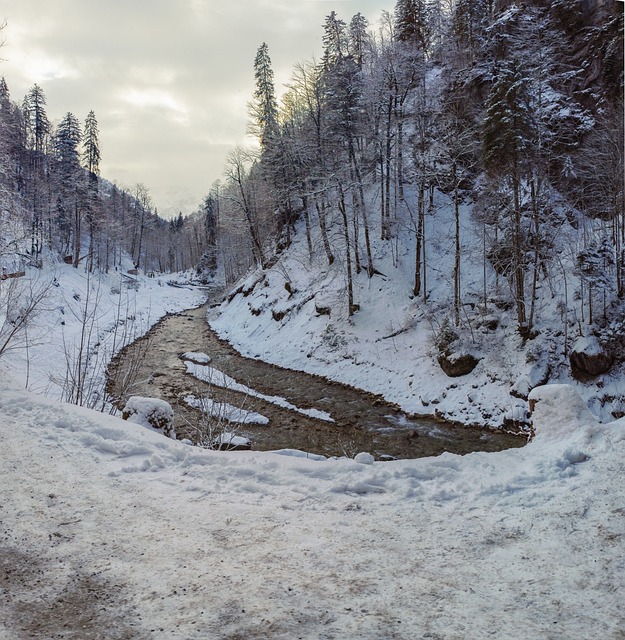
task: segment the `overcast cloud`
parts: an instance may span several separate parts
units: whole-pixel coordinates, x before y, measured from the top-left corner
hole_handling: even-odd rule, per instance
[[[5,44],[1,51],[0,74],[5,76],[13,100],[19,102],[35,82],[45,90],[49,118],[55,123],[69,110],[83,122],[90,110],[94,110],[99,123],[103,176],[126,187],[141,182],[147,186],[162,215],[194,210],[215,180],[221,176],[228,150],[246,141],[247,105],[254,89],[253,62],[258,47],[264,40],[269,46],[278,94],[289,78],[294,64],[321,55],[321,34],[325,17],[333,10],[347,22],[359,11],[375,26],[383,10],[393,11],[393,0],[3,0],[0,17],[8,23],[2,34]]]

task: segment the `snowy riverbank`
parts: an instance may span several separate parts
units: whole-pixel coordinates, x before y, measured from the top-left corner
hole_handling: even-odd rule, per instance
[[[339,253],[333,265],[327,264],[318,230],[313,229],[313,257],[309,256],[304,225],[300,223],[292,245],[270,269],[253,271],[233,289],[228,301],[209,312],[210,326],[246,356],[324,376],[381,395],[411,414],[440,416],[451,421],[498,428],[517,421],[528,426],[528,392],[539,383],[565,383],[573,386],[603,423],[625,414],[625,366],[617,362],[608,373],[580,382],[572,375],[568,355],[580,335],[591,335],[597,328],[586,324],[579,300],[573,298],[573,286],[556,274],[538,281],[536,308],[541,310],[532,340],[522,340],[505,279],[483,264],[480,253],[481,241],[471,223],[471,207],[466,204],[461,205],[462,239],[462,314],[459,327],[454,327],[452,293],[454,212],[452,199],[437,191],[434,209],[425,217],[429,241],[427,301],[413,295],[415,242],[408,225],[397,227],[398,238],[391,243],[372,237],[374,264],[379,273],[370,278],[364,270],[354,276],[354,299],[361,309],[348,318],[344,257]],[[437,344],[445,330],[455,332],[459,338],[452,345],[458,354],[472,354],[478,363],[469,375],[449,377],[439,365]],[[574,244],[577,231],[570,224],[561,229],[559,241]],[[570,256],[563,254],[562,261],[573,272],[575,267]],[[486,288],[489,305],[482,305]]]
[[[106,366],[115,353],[126,344],[143,335],[166,313],[174,313],[202,303],[206,297],[204,292],[194,287],[173,287],[168,284],[176,281],[176,274],[150,278],[141,273],[127,273],[132,265],[127,259],[121,269],[94,275],[60,262],[46,262],[42,269],[28,268],[24,277],[13,281],[21,297],[8,305],[14,310],[24,306],[33,293],[43,292],[41,301],[32,314],[27,330],[17,335],[8,351],[0,361],[0,375],[10,374],[31,390],[56,399],[67,397],[68,383],[76,373],[76,362],[80,358],[83,363],[84,395],[92,395],[89,405],[100,405]],[[0,328],[8,310],[3,302],[0,306]],[[0,295],[0,303],[6,299]],[[7,287],[8,281],[0,285]]]
[[[0,637],[12,640],[23,637],[140,638],[383,638],[508,639],[620,637],[625,624],[619,596],[625,584],[622,550],[625,516],[619,491],[625,456],[625,421],[600,426],[565,387],[544,388],[538,395],[537,437],[529,446],[496,454],[444,455],[436,458],[366,465],[350,460],[315,461],[254,452],[227,453],[199,450],[115,418],[32,395],[4,378],[0,383],[1,562]]]

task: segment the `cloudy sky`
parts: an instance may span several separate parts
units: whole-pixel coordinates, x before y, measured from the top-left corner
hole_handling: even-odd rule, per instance
[[[146,184],[161,214],[192,211],[220,175],[229,149],[246,141],[247,105],[254,89],[253,62],[258,46],[266,40],[272,60],[278,95],[291,73],[294,63],[321,56],[321,35],[325,16],[333,10],[347,22],[359,11],[375,26],[383,10],[393,11],[394,0],[3,0],[0,6],[0,20],[7,23],[2,33],[0,74],[5,76],[13,101],[20,102],[30,87],[37,82],[45,91],[49,118],[55,123],[69,111],[83,121],[91,109],[99,121],[103,176],[129,187],[139,182]]]

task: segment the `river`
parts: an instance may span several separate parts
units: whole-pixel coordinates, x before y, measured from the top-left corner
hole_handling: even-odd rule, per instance
[[[173,405],[177,437],[195,438],[190,424],[197,424],[199,412],[186,404],[184,398],[190,394],[254,411],[269,419],[269,424],[238,424],[229,430],[249,439],[253,450],[296,449],[326,456],[353,456],[362,451],[370,452],[376,459],[411,458],[437,455],[446,451],[461,454],[477,451],[496,451],[524,445],[525,439],[509,434],[448,424],[432,418],[410,417],[382,398],[317,376],[282,368],[243,356],[211,330],[206,320],[207,305],[166,316],[146,335],[122,351],[109,367],[108,389],[111,394],[123,396],[121,405],[130,394],[161,398]],[[330,414],[334,422],[312,417],[251,395],[205,383],[188,373],[180,355],[187,352],[202,352],[211,356],[210,366],[252,389],[268,396],[278,396],[301,409],[313,409]],[[136,380],[131,389],[125,390],[119,382],[124,377]]]

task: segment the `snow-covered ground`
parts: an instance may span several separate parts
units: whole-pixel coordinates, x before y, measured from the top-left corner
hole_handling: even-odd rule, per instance
[[[526,422],[528,414],[527,394],[533,387],[546,381],[573,385],[603,422],[625,415],[625,366],[616,364],[610,372],[581,384],[572,376],[568,356],[574,344],[589,340],[596,326],[588,326],[588,308],[583,310],[572,250],[580,240],[580,230],[569,223],[561,210],[556,249],[560,257],[547,266],[547,277],[541,272],[537,289],[535,338],[525,341],[520,337],[508,281],[483,262],[481,228],[472,218],[469,204],[461,205],[461,320],[459,328],[453,326],[454,208],[450,196],[436,192],[433,209],[426,214],[425,233],[428,239],[426,279],[427,301],[414,296],[415,233],[406,214],[397,224],[393,242],[381,242],[378,228],[371,229],[373,262],[379,273],[370,279],[364,270],[354,276],[354,300],[361,308],[348,319],[345,260],[341,253],[340,220],[328,218],[336,261],[329,267],[314,215],[312,220],[314,256],[310,260],[302,221],[292,246],[271,269],[252,271],[226,303],[208,313],[211,326],[245,355],[288,367],[318,374],[382,395],[412,414],[435,414],[456,422],[500,427],[513,421]],[[472,374],[451,378],[439,366],[435,340],[446,324],[460,335],[453,349],[476,356],[479,361]],[[486,287],[488,305],[482,306]],[[372,200],[370,211],[380,206]]]
[[[47,260],[43,269],[26,268],[26,277],[1,282],[0,287],[17,286],[24,300],[41,290],[45,292],[25,332],[20,333],[13,342],[12,347],[0,361],[0,376],[9,372],[31,390],[55,398],[67,397],[67,380],[73,377],[76,357],[82,350],[85,376],[85,391],[92,395],[89,404],[96,406],[100,404],[106,366],[115,353],[137,337],[142,335],[166,313],[174,313],[202,303],[206,294],[194,287],[172,287],[167,283],[176,281],[176,275],[150,278],[142,274],[130,275],[127,270],[133,265],[128,260],[124,264],[124,268],[95,276],[66,264]],[[4,294],[0,288],[0,331],[7,311]]]
[[[625,456],[625,420],[600,426],[567,387],[542,387],[537,394],[536,439],[524,448],[494,454],[480,453],[366,465],[350,459],[319,461],[260,452],[214,453],[168,439],[140,426],[82,408],[65,405],[25,391],[15,381],[0,380],[0,586],[0,638],[175,638],[186,639],[335,638],[548,639],[624,638],[625,618],[620,600],[625,583],[625,504],[620,490]]]
[[[212,452],[167,438],[139,425],[59,401],[67,346],[80,336],[87,289],[99,292],[95,328],[103,359],[115,350],[110,341],[121,316],[138,335],[163,313],[198,304],[202,293],[141,277],[129,287],[118,273],[98,286],[81,272],[59,264],[46,309],[29,339],[30,367],[23,349],[0,361],[0,639],[53,638],[305,639],[537,639],[625,638],[625,618],[620,601],[625,582],[625,504],[621,492],[625,455],[625,419],[600,425],[572,386],[557,386],[534,389],[536,438],[524,448],[502,452],[371,463],[371,458],[318,460],[293,452]],[[455,394],[463,398],[460,417],[482,416],[483,407],[503,401],[505,384],[479,385],[487,371],[477,371],[476,387],[445,382],[427,354],[428,332],[371,281],[359,279],[360,312],[348,323],[333,311],[331,317],[291,312],[280,322],[273,320],[271,310],[298,304],[297,293],[288,302],[276,269],[253,293],[221,308],[212,323],[253,355],[301,368],[303,363],[330,376],[380,392],[414,410],[437,404],[450,412]],[[512,344],[498,354],[525,363],[527,355]],[[293,281],[302,286],[308,271],[291,269]],[[409,286],[408,278],[384,281],[389,288]],[[413,317],[421,312],[416,301],[410,301]],[[211,354],[201,354],[205,369]],[[386,339],[406,323],[406,330]],[[249,307],[262,311],[252,318]],[[198,344],[187,348],[197,355]]]

